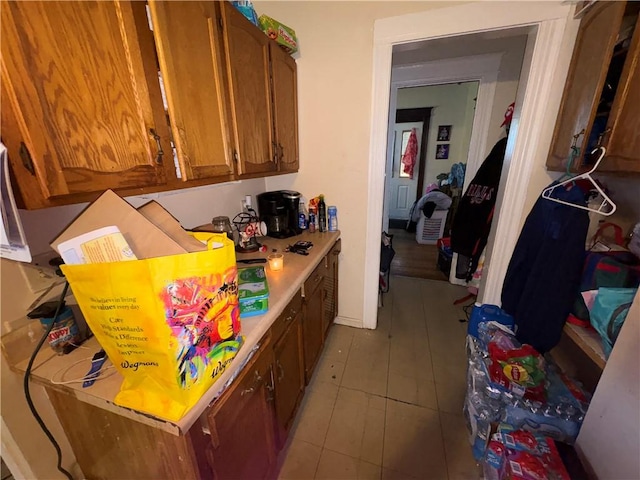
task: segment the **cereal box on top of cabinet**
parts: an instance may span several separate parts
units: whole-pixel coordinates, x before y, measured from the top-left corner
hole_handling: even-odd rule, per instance
[[[261,15],[258,19],[260,26],[267,36],[275,41],[290,54],[296,53],[298,50],[298,44],[296,35],[293,29],[266,15]]]

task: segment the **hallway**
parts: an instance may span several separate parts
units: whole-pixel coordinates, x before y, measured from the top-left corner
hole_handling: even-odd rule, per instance
[[[410,233],[403,229],[392,228],[388,231],[393,237],[393,246],[395,254],[391,267],[391,275],[412,277],[432,280],[447,281],[447,276],[437,267],[438,253],[438,249],[436,245],[419,244],[416,240],[416,232]]]
[[[391,280],[391,291],[384,296],[384,306],[379,309],[377,330],[365,330],[336,325],[332,327],[323,353],[292,428],[289,444],[284,451],[279,479],[479,479],[479,471],[471,455],[462,408],[466,384],[465,325],[457,320],[464,317],[461,307],[453,307],[453,301],[461,296],[465,290],[445,282],[395,276]]]

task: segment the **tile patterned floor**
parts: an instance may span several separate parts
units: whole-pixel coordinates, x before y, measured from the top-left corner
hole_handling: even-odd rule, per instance
[[[292,429],[288,444],[281,454],[280,480],[325,479],[479,479],[479,471],[471,455],[462,410],[465,388],[466,359],[464,345],[467,324],[458,321],[463,315],[462,308],[452,306],[454,300],[465,295],[465,290],[445,282],[393,276],[390,292],[385,295],[383,307],[379,309],[378,327],[375,331],[356,329],[337,325],[333,327]]]

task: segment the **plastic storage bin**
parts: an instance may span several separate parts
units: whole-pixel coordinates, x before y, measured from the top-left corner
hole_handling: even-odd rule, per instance
[[[268,310],[268,302],[269,292],[265,270],[263,266],[257,267],[249,267],[238,270],[238,294],[241,317],[249,317],[266,313]]]
[[[509,328],[513,331],[515,326],[515,321],[513,317],[505,312],[499,306],[488,304],[482,305],[475,305],[472,311],[468,327],[468,334],[474,337],[478,338],[478,324],[482,322],[495,321]]]
[[[443,237],[448,211],[449,210],[435,210],[430,218],[426,218],[422,213],[417,225],[416,234],[416,241],[420,244],[436,244],[439,238]]]

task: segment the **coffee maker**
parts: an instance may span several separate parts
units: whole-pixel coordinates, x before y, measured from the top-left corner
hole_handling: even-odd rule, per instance
[[[285,238],[300,234],[301,230],[298,224],[298,213],[301,194],[298,192],[287,190],[281,190],[279,191],[265,192],[257,196],[259,217],[261,221],[265,222],[267,229],[267,236],[275,238]]]

